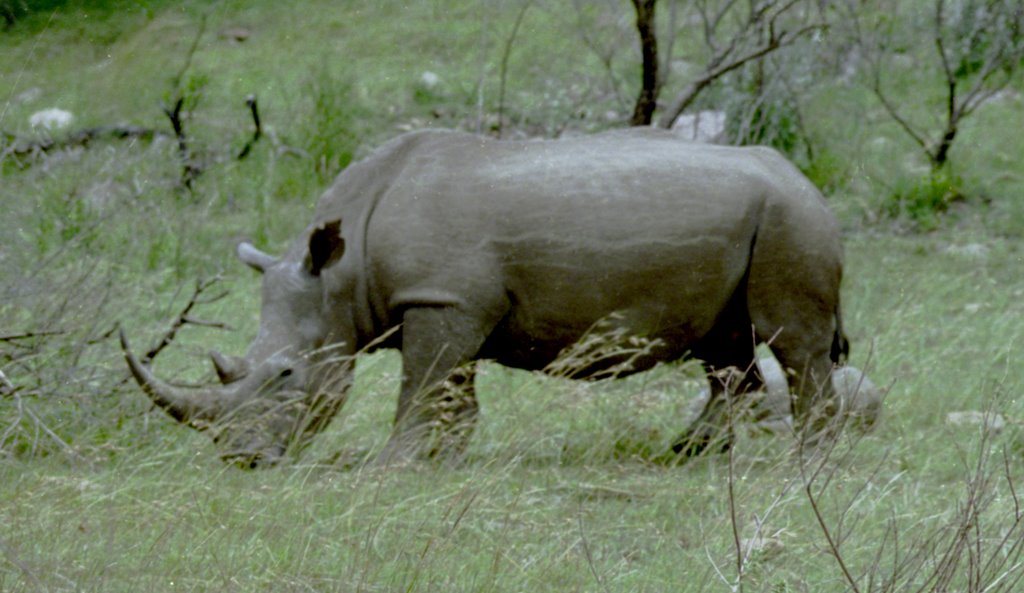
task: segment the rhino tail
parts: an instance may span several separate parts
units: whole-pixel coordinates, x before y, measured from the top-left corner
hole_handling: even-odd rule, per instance
[[[830,357],[833,363],[840,366],[845,364],[848,358],[850,348],[848,339],[843,331],[839,302],[837,301],[835,309],[835,328],[831,350]]]

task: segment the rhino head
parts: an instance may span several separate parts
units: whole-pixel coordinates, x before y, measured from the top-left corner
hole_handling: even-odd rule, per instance
[[[176,420],[199,430],[210,432],[223,460],[249,468],[275,464],[289,451],[300,451],[312,436],[324,428],[342,405],[350,382],[355,348],[355,334],[351,314],[351,301],[344,285],[327,288],[324,272],[338,264],[344,252],[344,241],[340,235],[340,220],[311,228],[308,242],[300,242],[286,255],[278,259],[242,242],[236,252],[243,262],[263,274],[260,330],[244,357],[232,357],[213,351],[210,355],[221,386],[205,388],[181,388],[160,380],[133,355],[122,331],[122,348],[132,375],[151,400]]]

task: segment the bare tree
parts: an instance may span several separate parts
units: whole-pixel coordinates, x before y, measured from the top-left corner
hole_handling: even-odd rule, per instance
[[[656,107],[656,103],[660,88],[657,37],[655,27],[655,10],[656,0],[632,0],[636,13],[636,27],[640,38],[642,55],[642,82],[641,87],[630,123],[634,126],[650,125]]]
[[[700,94],[721,77],[747,64],[761,59],[791,44],[826,25],[813,0],[692,0],[699,19],[700,33],[708,52],[703,69],[676,94],[657,122],[660,127],[669,128],[684,111],[693,105]]]
[[[948,161],[950,151],[964,119],[1007,86],[1024,63],[1024,0],[962,0],[951,3],[946,0],[935,0],[929,28],[935,55],[941,69],[941,84],[945,87],[942,123],[937,130],[911,121],[899,107],[883,84],[884,63],[889,56],[887,49],[892,31],[886,32],[857,30],[871,65],[870,87],[889,115],[922,149],[934,173],[943,169]]]

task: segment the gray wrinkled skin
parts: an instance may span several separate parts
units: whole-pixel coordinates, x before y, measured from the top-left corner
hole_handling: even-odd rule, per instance
[[[818,430],[834,408],[830,371],[847,351],[838,314],[842,259],[838,225],[817,189],[790,163],[773,150],[687,144],[659,131],[637,129],[555,141],[498,141],[456,132],[423,131],[402,135],[344,171],[320,199],[312,222],[282,258],[272,257],[243,242],[238,257],[263,274],[260,332],[242,359],[213,353],[213,363],[224,387],[198,391],[173,388],[155,377],[125,349],[130,368],[144,391],[176,420],[214,433],[224,458],[250,466],[276,462],[288,449],[297,450],[328,422],[343,402],[356,352],[372,347],[395,347],[402,351],[403,376],[393,432],[381,460],[464,451],[477,413],[473,382],[474,361],[486,358],[511,367],[552,372],[575,378],[618,376],[691,355],[703,361],[710,374],[711,395],[699,417],[673,448],[673,454],[696,454],[709,445],[729,445],[729,435],[723,430],[725,393],[740,395],[760,388],[759,374],[726,371],[752,367],[755,344],[765,342],[795,380],[792,412],[798,424]]]

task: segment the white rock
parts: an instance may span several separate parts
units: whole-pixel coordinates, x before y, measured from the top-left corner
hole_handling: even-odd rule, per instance
[[[65,128],[70,125],[74,118],[71,112],[57,108],[49,108],[34,113],[29,117],[29,122],[32,127],[53,130]]]
[[[858,368],[851,366],[844,366],[834,370],[832,374],[832,382],[834,391],[840,402],[840,413],[845,414],[848,422],[861,429],[869,429],[876,424],[880,415],[884,396],[880,389]]]
[[[420,77],[420,81],[423,85],[429,89],[436,87],[441,81],[440,76],[435,73],[431,71],[424,71]]]
[[[945,248],[945,252],[952,254],[978,258],[983,258],[987,256],[990,250],[988,246],[980,243],[969,243],[964,245],[951,245]]]
[[[989,430],[994,434],[998,434],[1006,425],[1006,421],[1005,417],[998,413],[970,410],[964,411],[951,412],[947,414],[946,419],[947,424],[954,426],[981,426]]]
[[[726,121],[726,113],[722,111],[699,111],[695,114],[683,114],[675,121],[671,129],[677,135],[684,140],[703,143],[715,143],[724,140]]]

